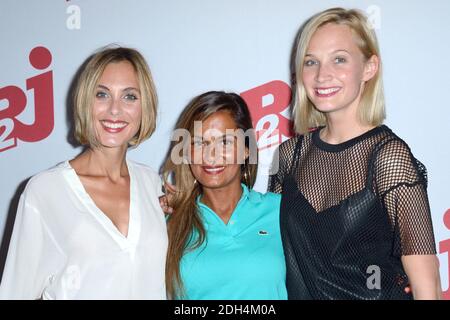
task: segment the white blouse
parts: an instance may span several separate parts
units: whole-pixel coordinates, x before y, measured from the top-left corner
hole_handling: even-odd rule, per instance
[[[37,175],[30,180],[21,196],[0,288],[0,299],[166,299],[165,284],[165,264],[167,248],[167,235],[165,219],[157,197],[161,195],[161,182],[159,176],[149,167],[127,160],[130,179],[130,211],[128,237],[124,236],[111,221],[95,204],[84,188],[75,171],[67,161]]]

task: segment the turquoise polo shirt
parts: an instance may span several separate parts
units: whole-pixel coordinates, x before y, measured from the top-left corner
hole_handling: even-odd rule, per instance
[[[187,252],[181,259],[180,270],[185,292],[184,299],[205,300],[232,300],[265,299],[270,300],[287,299],[287,293],[285,283],[286,272],[285,261],[281,239],[279,218],[281,195],[272,193],[263,194],[249,189],[242,184],[243,193],[228,223],[224,223],[219,216],[197,198],[197,203],[206,231],[206,240],[199,248]]]

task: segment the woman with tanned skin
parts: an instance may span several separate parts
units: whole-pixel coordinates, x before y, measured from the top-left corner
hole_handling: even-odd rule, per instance
[[[285,276],[285,264],[280,235],[279,222],[280,196],[273,193],[262,194],[252,190],[257,170],[257,149],[249,111],[243,99],[238,94],[212,91],[195,97],[183,112],[176,126],[176,133],[184,133],[183,140],[172,144],[170,155],[164,166],[164,176],[174,173],[175,185],[168,204],[174,209],[168,217],[168,226],[169,244],[166,273],[166,282],[169,296],[176,299],[286,299]]]

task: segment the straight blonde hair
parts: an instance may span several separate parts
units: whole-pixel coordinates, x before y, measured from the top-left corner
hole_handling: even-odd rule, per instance
[[[296,79],[293,114],[295,131],[300,134],[305,134],[312,128],[325,125],[326,121],[325,115],[321,112],[317,110],[308,97],[302,80],[302,76],[306,52],[313,34],[321,27],[327,24],[331,23],[348,26],[352,31],[356,43],[366,60],[374,55],[380,58],[380,52],[375,32],[369,23],[366,16],[358,10],[353,9],[349,10],[341,8],[332,8],[319,13],[310,18],[302,28],[298,38],[297,39],[295,61]],[[358,115],[360,123],[376,126],[382,124],[385,117],[385,103],[382,79],[381,58],[377,74],[366,82],[364,90],[362,94],[358,110]]]
[[[87,61],[79,76],[73,95],[74,107],[73,113],[74,117],[74,134],[75,138],[80,144],[92,147],[98,147],[100,144],[97,138],[93,124],[93,117],[92,109],[98,82],[106,67],[111,63],[116,63],[124,61],[130,62],[136,72],[139,84],[142,112],[140,127],[136,135],[128,142],[130,146],[136,146],[146,139],[149,138],[154,131],[156,126],[157,104],[157,96],[155,87],[150,70],[144,58],[137,50],[123,47],[118,47],[112,48],[108,47],[100,50],[90,57]]]

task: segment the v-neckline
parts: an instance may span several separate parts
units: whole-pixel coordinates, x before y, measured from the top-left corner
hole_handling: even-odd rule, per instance
[[[137,238],[138,229],[136,219],[140,218],[136,216],[135,205],[135,179],[132,167],[126,158],[126,164],[128,169],[130,182],[129,198],[129,206],[128,229],[127,236],[121,233],[116,225],[112,221],[96,204],[85,188],[80,178],[68,160],[64,162],[68,169],[66,177],[70,180],[70,186],[91,215],[96,219],[107,233],[123,248],[127,247],[131,243],[135,243]]]
[[[228,223],[225,223],[218,214],[207,205],[205,204],[201,201],[202,195],[199,195],[196,200],[197,206],[202,207],[207,211],[214,217],[213,219],[220,225],[225,228],[230,228],[234,223],[235,222],[238,215],[236,213],[240,210],[238,210],[242,204],[243,200],[247,197],[248,197],[248,189],[245,185],[241,184],[242,192],[242,193],[235,207],[232,212],[228,221]]]

